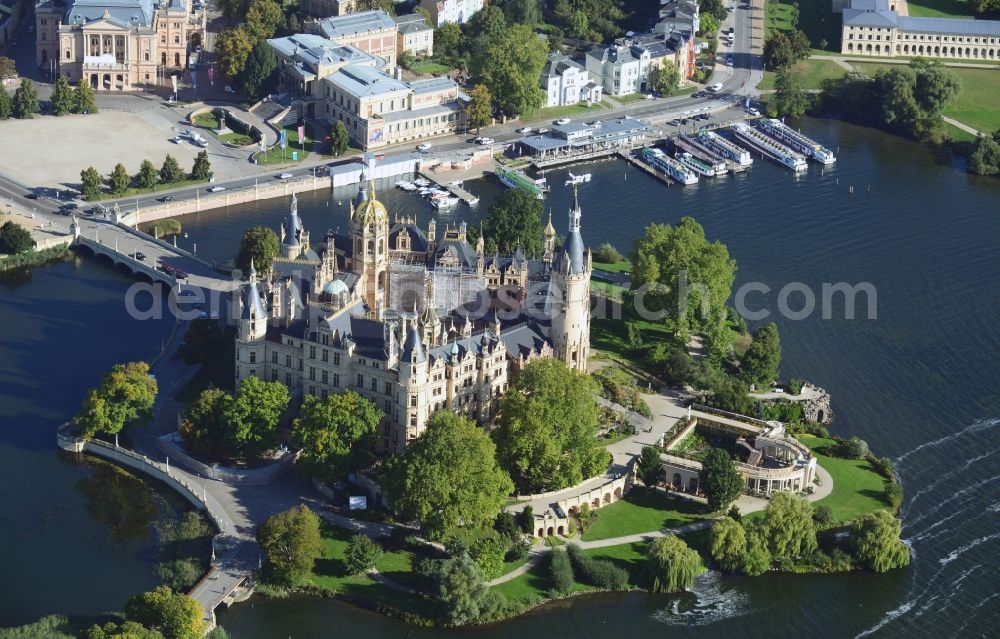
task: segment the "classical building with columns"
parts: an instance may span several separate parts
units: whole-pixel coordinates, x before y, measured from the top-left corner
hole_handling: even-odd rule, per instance
[[[471,243],[464,223],[440,229],[432,219],[425,232],[410,218],[393,218],[377,198],[374,183],[363,179],[351,206],[347,232],[327,231],[314,251],[293,197],[290,211],[280,230],[281,254],[266,274],[251,269],[248,282],[236,293],[233,305],[238,329],[236,341],[236,383],[250,376],[284,383],[296,397],[308,394],[324,397],[350,388],[374,402],[384,413],[379,450],[397,452],[422,434],[430,415],[444,408],[488,424],[512,374],[537,357],[556,357],[577,370],[585,371],[589,345],[589,286],[593,260],[581,236],[581,209],[577,202],[569,212],[569,223],[563,247],[556,247],[556,230],[550,219],[544,231],[544,254],[528,257],[519,248],[511,255],[487,255],[482,235]]]
[[[54,70],[72,82],[88,81],[96,91],[124,91],[141,90],[157,84],[168,84],[170,75],[181,72],[187,65],[189,53],[202,44],[205,31],[205,13],[193,11],[191,0],[164,0],[158,3],[153,0],[71,0],[65,3],[54,0],[44,0],[36,6],[36,60],[42,71]]]
[[[834,0],[834,10],[843,14],[841,52],[848,55],[883,57],[919,57],[970,60],[1000,60],[1000,20],[971,20],[929,17],[911,17],[905,0]]]

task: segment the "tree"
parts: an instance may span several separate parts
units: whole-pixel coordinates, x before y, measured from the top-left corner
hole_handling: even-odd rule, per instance
[[[484,537],[475,541],[470,550],[470,555],[483,571],[485,580],[491,580],[501,576],[504,572],[504,563],[506,551],[506,541],[493,537]]]
[[[691,587],[695,578],[705,570],[697,551],[689,548],[685,542],[675,535],[670,534],[653,540],[648,547],[646,568],[654,593],[670,593]]]
[[[417,519],[430,537],[439,538],[447,528],[460,524],[473,528],[490,526],[513,489],[513,484],[507,474],[496,463],[496,446],[483,430],[466,418],[447,411],[440,411],[431,416],[424,434],[407,448],[405,452],[390,459],[387,464],[383,485],[394,509],[405,519]]]
[[[572,588],[574,584],[572,567],[567,553],[563,550],[559,548],[554,548],[550,554],[549,571],[549,577],[552,584],[552,592],[554,596],[562,596],[568,594]]]
[[[973,143],[968,160],[968,167],[970,172],[979,175],[995,175],[1000,174],[1000,144],[993,137],[984,135],[979,135]]]
[[[444,561],[440,570],[438,589],[438,596],[451,623],[457,625],[465,624],[492,615],[503,601],[503,597],[486,587],[482,570],[474,560],[466,553],[462,553],[457,557]]]
[[[654,67],[651,72],[650,90],[666,96],[672,95],[677,89],[680,81],[680,74],[676,66],[668,62],[658,67]]]
[[[784,31],[772,30],[765,43],[764,50],[764,58],[766,67],[770,70],[777,70],[786,68],[795,62],[796,58],[794,49],[791,41]]]
[[[502,5],[502,9],[508,23],[511,24],[521,24],[529,26],[534,26],[542,22],[542,17],[537,0],[505,0]]]
[[[775,557],[799,558],[812,553],[817,547],[816,530],[812,515],[812,506],[803,499],[787,492],[778,492],[772,496],[761,524],[761,529],[771,554]]]
[[[528,115],[544,103],[544,94],[539,85],[539,77],[548,55],[548,46],[529,26],[516,24],[510,26],[498,37],[491,39],[488,45],[477,52],[475,67],[482,79],[498,103],[508,114]]]
[[[84,438],[90,438],[99,433],[112,435],[121,431],[126,424],[133,423],[150,416],[157,393],[157,382],[149,373],[149,365],[145,362],[130,362],[123,364],[116,364],[105,374],[99,387],[89,390],[76,419]]]
[[[500,417],[493,435],[497,445],[497,457],[501,465],[527,488],[537,492],[562,488],[576,484],[605,470],[608,462],[608,454],[596,440],[598,413],[595,397],[595,382],[585,374],[571,369],[560,361],[552,359],[530,361],[519,374],[500,403]]]
[[[532,534],[534,530],[534,516],[532,506],[529,504],[524,507],[517,517],[519,527],[524,534]]]
[[[16,62],[12,59],[5,56],[0,56],[0,80],[11,79],[17,77]]]
[[[704,13],[710,14],[720,21],[725,20],[728,13],[726,6],[722,0],[699,0],[698,4],[701,12]]]
[[[316,559],[321,555],[322,546],[319,517],[306,506],[300,505],[271,516],[258,528],[257,539],[264,554],[264,574],[270,582],[279,585],[291,587],[300,584],[312,570]]]
[[[883,572],[908,565],[910,560],[910,549],[900,540],[901,522],[886,510],[879,510],[861,516],[856,520],[851,533],[851,542],[854,548],[855,558],[865,567],[876,572]]]
[[[253,100],[257,100],[274,91],[278,81],[278,66],[276,56],[271,46],[264,40],[258,40],[254,45],[246,62],[242,77],[244,88],[246,92]]]
[[[25,252],[33,248],[34,244],[30,232],[25,229],[13,221],[6,221],[0,228],[0,253],[10,255],[14,255]]]
[[[589,21],[586,13],[581,10],[577,10],[572,13],[567,24],[567,28],[571,36],[580,39],[587,39],[589,35]]]
[[[613,264],[625,260],[624,256],[619,252],[615,246],[608,242],[604,242],[595,249],[593,255],[593,261],[598,262]]]
[[[89,167],[81,172],[81,191],[85,199],[90,200],[96,199],[100,196],[103,182],[102,177],[94,167]]]
[[[711,448],[704,456],[700,478],[700,483],[706,495],[709,509],[713,511],[725,510],[741,493],[744,485],[739,471],[735,468],[729,455],[726,451],[720,448]]]
[[[248,273],[252,261],[254,267],[262,272],[268,271],[271,267],[273,260],[280,254],[280,245],[277,235],[268,227],[258,226],[247,230],[241,239],[239,253],[236,260],[237,267]]]
[[[646,228],[644,236],[635,242],[632,258],[631,286],[633,291],[646,290],[643,302],[645,312],[662,312],[666,326],[684,339],[693,331],[705,330],[722,322],[726,316],[726,303],[731,293],[736,267],[725,246],[719,242],[710,243],[705,236],[704,229],[692,218],[684,216],[675,227],[665,224],[651,224]]]
[[[300,416],[293,421],[292,437],[301,448],[297,463],[306,474],[323,480],[330,481],[342,478],[349,472],[368,465],[375,442],[377,429],[383,415],[375,405],[352,390],[343,393],[330,395],[324,401],[313,395],[307,395],[300,410]]]
[[[0,92],[0,120],[6,120],[11,116],[13,108],[12,102],[10,96],[4,88]]]
[[[808,58],[811,46],[811,43],[803,31],[796,29],[790,33],[788,37],[794,61],[802,60]]]
[[[742,568],[744,574],[748,576],[759,576],[765,572],[770,568],[772,561],[772,556],[768,547],[767,541],[759,526],[748,528],[746,536],[746,552]]]
[[[457,23],[449,22],[442,25],[435,31],[434,38],[434,43],[435,55],[442,58],[448,58],[456,56],[462,41],[463,34],[460,26]],[[487,10],[485,6],[483,10]]]
[[[466,114],[469,126],[475,128],[478,134],[480,128],[489,125],[493,122],[492,111],[492,97],[488,88],[483,84],[477,84],[472,90],[470,96],[470,102],[466,110]]]
[[[148,628],[159,630],[165,639],[200,639],[204,635],[205,625],[203,618],[204,612],[200,604],[190,597],[182,593],[174,593],[169,587],[159,586],[153,590],[135,595],[128,600],[125,607],[125,613],[128,620],[138,623]]]
[[[81,80],[78,84],[73,93],[73,104],[75,113],[87,114],[98,113],[98,108],[94,96],[93,89],[88,81]]]
[[[114,194],[121,194],[128,188],[131,182],[131,177],[122,163],[117,163],[109,177],[109,181],[110,191]]]
[[[699,16],[699,32],[701,36],[707,39],[712,39],[716,37],[719,29],[719,22],[711,13],[704,13]]]
[[[148,629],[137,622],[126,620],[119,624],[108,622],[103,625],[93,625],[79,636],[83,639],[163,639],[164,635],[157,630]],[[58,635],[56,639],[70,636],[68,635]]]
[[[151,189],[157,184],[159,177],[156,167],[148,160],[143,160],[139,170],[134,179],[137,184],[142,188]]]
[[[15,92],[13,103],[13,113],[16,118],[23,119],[32,119],[34,114],[38,112],[40,107],[37,92],[31,80],[23,77],[18,88]]]
[[[56,80],[50,99],[53,112],[56,116],[62,116],[71,112],[74,107],[73,93],[65,77],[61,76]]]
[[[870,450],[866,441],[861,439],[856,436],[852,436],[851,438],[843,442],[839,447],[839,453],[844,457],[851,459],[862,459],[866,457],[870,454]]]
[[[229,450],[244,458],[258,458],[268,450],[276,447],[279,442],[278,426],[281,416],[287,407],[290,397],[287,387],[279,382],[268,382],[251,375],[241,382],[235,396],[224,407],[224,418],[229,430]]]
[[[781,349],[779,333],[776,325],[772,322],[759,327],[753,332],[751,344],[741,361],[741,376],[749,383],[755,384],[758,388],[764,388],[771,384],[778,376],[778,368],[781,358]]]
[[[336,156],[341,156],[348,148],[350,141],[349,135],[343,121],[339,120],[331,127],[331,152]]]
[[[215,56],[218,61],[220,70],[228,76],[236,78],[240,76],[251,53],[254,45],[254,40],[244,27],[236,27],[222,30],[216,38],[214,49]]]
[[[729,516],[718,519],[714,522],[711,529],[710,552],[712,557],[722,569],[730,572],[738,570],[743,566],[747,549],[746,531],[740,523]]]
[[[220,389],[210,388],[202,391],[196,400],[189,405],[182,418],[179,431],[186,445],[196,452],[212,459],[221,458],[229,452],[229,444],[231,437],[228,432],[225,416],[226,407],[231,400],[229,394]]]
[[[657,485],[663,471],[659,450],[651,446],[643,446],[637,466],[637,474],[646,486],[652,487]]]
[[[284,22],[284,16],[280,6],[272,0],[251,0],[245,18],[245,28],[248,36],[254,41],[258,43],[274,36],[278,29]]]
[[[767,104],[769,116],[778,117],[790,117],[797,118],[802,116],[809,108],[811,101],[810,96],[803,87],[801,73],[789,67],[778,68],[775,78],[775,90]]]
[[[376,564],[383,554],[383,549],[377,542],[362,533],[352,536],[345,552],[345,567],[348,575],[356,575],[364,573],[374,568]]]
[[[165,183],[170,184],[182,181],[186,177],[177,160],[170,155],[167,155],[159,172],[161,180]]]
[[[541,255],[544,250],[542,218],[542,201],[523,189],[507,189],[502,192],[491,207],[489,215],[482,221],[482,231],[487,254],[497,253],[511,256],[519,247],[526,256]]]
[[[565,34],[562,28],[554,26],[550,26],[547,36],[549,52],[552,53],[561,53],[563,49]]]
[[[213,173],[211,169],[211,165],[207,151],[202,150],[197,155],[193,165],[192,171],[190,175],[191,179],[199,181],[206,181],[211,179]]]

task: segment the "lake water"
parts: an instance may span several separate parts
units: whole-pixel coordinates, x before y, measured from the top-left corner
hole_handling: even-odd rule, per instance
[[[417,629],[334,600],[305,598],[268,602],[256,599],[221,614],[219,619],[237,639],[346,636],[607,637],[654,633],[688,637],[706,632],[751,637],[802,636],[945,636],[988,633],[998,619],[997,580],[990,563],[1000,550],[996,481],[1000,479],[1000,366],[998,362],[1000,291],[1000,180],[966,175],[962,158],[871,130],[833,121],[806,120],[802,129],[839,153],[838,165],[825,169],[813,164],[802,177],[759,159],[750,174],[689,187],[668,186],[617,160],[572,167],[575,174],[590,172],[594,179],[580,188],[584,239],[593,246],[608,240],[624,251],[646,224],[695,216],[711,238],[724,242],[739,265],[736,285],[758,281],[772,288],[770,295],[753,295],[751,306],[777,310],[778,290],[799,281],[819,294],[823,283],[871,283],[877,291],[877,320],[867,320],[863,304],[852,321],[835,304],[832,319],[823,320],[820,311],[799,322],[775,316],[782,334],[784,375],[807,378],[833,393],[836,433],[866,438],[875,452],[895,458],[905,491],[904,534],[915,550],[912,567],[886,575],[770,576],[754,579],[704,576],[691,593],[670,597],[630,594],[581,597],[551,605],[522,618],[485,628],[449,631]],[[0,310],[9,339],[0,344],[5,400],[0,456],[10,478],[3,488],[18,517],[34,526],[31,503],[51,503],[51,535],[43,539],[8,520],[0,524],[0,538],[22,540],[24,545],[6,544],[2,593],[20,603],[1,623],[35,617],[39,611],[97,611],[116,607],[125,595],[148,585],[148,566],[134,553],[99,553],[78,528],[100,524],[78,521],[87,508],[73,485],[80,470],[57,460],[52,433],[111,362],[151,355],[168,327],[130,324],[122,315],[121,295],[128,281],[91,261],[36,270],[27,284],[5,290]],[[275,200],[185,217],[181,245],[211,259],[232,259],[244,228],[261,223],[277,229],[288,202]],[[299,212],[315,243],[327,229],[347,226],[346,204],[356,187],[300,197]],[[118,563],[110,592],[53,591],[32,577],[41,565],[47,578],[88,584],[112,556]],[[417,197],[381,184],[379,195],[393,215],[415,215],[424,226],[432,210]],[[564,233],[570,197],[564,170],[547,172],[553,191],[547,199],[557,230]],[[488,180],[465,185],[483,198],[477,210],[463,207],[438,221],[477,223],[499,188]],[[55,357],[79,352],[72,366],[57,365]],[[82,553],[62,552],[67,543]]]

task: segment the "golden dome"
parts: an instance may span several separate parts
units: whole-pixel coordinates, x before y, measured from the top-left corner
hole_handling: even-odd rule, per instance
[[[355,198],[353,216],[362,225],[388,223],[388,212],[386,206],[375,198],[374,180],[369,185],[367,193],[362,189],[359,189],[358,196]]]

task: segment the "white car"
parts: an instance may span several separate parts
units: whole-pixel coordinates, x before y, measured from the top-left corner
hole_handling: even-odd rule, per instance
[[[417,145],[416,149],[421,152],[428,152],[432,148],[432,144],[428,142],[427,142]]]
[[[565,125],[570,123],[572,121],[568,118],[562,118],[555,121],[556,126],[557,125]]]
[[[519,129],[518,128],[517,132],[524,135],[531,134],[534,130],[530,127],[523,127]]]
[[[758,109],[753,107],[751,107],[748,111],[749,115],[753,117],[759,117],[760,113]]]
[[[278,178],[282,180],[286,180],[292,178],[293,174],[287,172],[279,174]]]
[[[474,139],[474,144],[485,145],[490,145],[495,143],[494,139],[489,137],[478,137]]]
[[[716,93],[722,90],[723,86],[721,83],[715,83],[706,87],[706,90],[713,93]]]
[[[221,192],[226,190],[226,187],[220,186],[215,186],[208,188],[208,192],[213,193]]]

